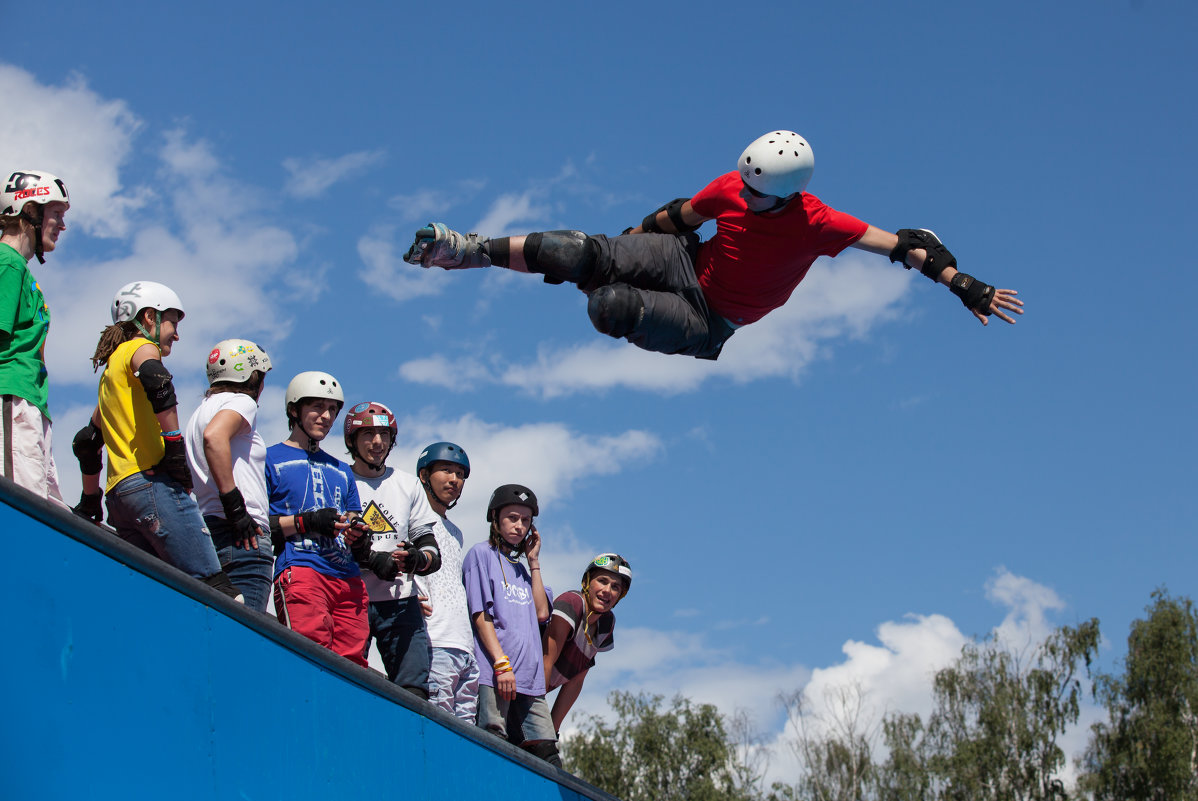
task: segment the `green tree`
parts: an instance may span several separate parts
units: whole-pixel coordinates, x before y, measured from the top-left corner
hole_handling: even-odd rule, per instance
[[[722,716],[713,704],[694,705],[683,696],[676,696],[668,709],[662,709],[662,696],[612,692],[608,704],[615,719],[611,722],[599,717],[591,717],[577,734],[567,737],[563,743],[563,762],[568,771],[626,801],[751,801],[755,796],[753,785],[761,779],[750,765],[743,760]]]
[[[925,728],[918,714],[892,713],[884,718],[882,724],[882,737],[888,753],[886,761],[874,770],[874,783],[877,801],[923,801],[934,797],[933,778],[928,765],[929,758],[925,744]]]
[[[1080,785],[1098,801],[1137,799],[1145,801],[1198,801],[1198,615],[1190,598],[1172,599],[1164,588],[1153,592],[1147,619],[1132,623],[1123,676],[1099,675],[1094,692],[1107,708],[1109,721],[1092,725],[1092,739],[1083,760]]]
[[[790,787],[776,783],[773,789],[775,798],[799,798],[814,801],[858,801],[863,798],[873,778],[872,748],[877,736],[877,725],[865,702],[865,692],[857,683],[826,689],[824,696],[825,715],[813,714],[804,691],[796,692],[782,698],[796,736],[789,744],[802,770],[798,782]]]
[[[1051,778],[1065,763],[1065,754],[1055,741],[1079,717],[1082,688],[1078,673],[1083,664],[1087,675],[1099,638],[1098,621],[1093,619],[1075,628],[1061,627],[1027,655],[1013,651],[993,638],[966,646],[956,664],[939,672],[934,679],[935,710],[930,718],[924,744],[927,749],[927,765],[937,786],[936,797],[948,801],[1050,801],[1060,795],[1060,784]]]

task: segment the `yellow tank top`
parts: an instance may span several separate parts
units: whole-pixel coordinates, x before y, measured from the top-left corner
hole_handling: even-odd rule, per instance
[[[110,492],[122,479],[154,466],[163,458],[164,450],[161,428],[142,385],[131,369],[131,357],[143,345],[154,345],[147,339],[138,337],[121,344],[112,354],[102,375],[99,390],[99,408],[102,432],[107,452],[107,469],[106,492]]]

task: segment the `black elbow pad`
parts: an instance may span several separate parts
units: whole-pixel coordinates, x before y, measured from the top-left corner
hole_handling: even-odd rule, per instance
[[[171,374],[167,370],[159,359],[151,359],[144,362],[138,371],[137,376],[145,391],[155,415],[176,407],[177,402]]]

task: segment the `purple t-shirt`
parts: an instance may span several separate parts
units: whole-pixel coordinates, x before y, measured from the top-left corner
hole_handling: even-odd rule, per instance
[[[463,561],[463,576],[470,616],[484,611],[491,615],[499,642],[511,663],[518,693],[531,696],[545,696],[545,683],[540,628],[532,592],[531,574],[522,562],[513,563],[485,542],[472,547]],[[476,659],[480,669],[479,683],[494,688],[494,674],[491,669],[491,659],[483,648],[476,631],[474,639]],[[548,603],[553,604],[552,591],[545,587]]]

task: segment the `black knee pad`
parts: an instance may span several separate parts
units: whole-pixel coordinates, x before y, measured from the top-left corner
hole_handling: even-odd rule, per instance
[[[569,282],[583,286],[589,281],[594,271],[597,258],[597,247],[582,231],[570,230],[528,234],[523,249],[525,262],[531,272],[543,274],[547,283],[558,283]]]
[[[556,741],[538,741],[524,746],[525,750],[537,757],[561,769],[562,763]]]
[[[591,293],[588,302],[588,314],[594,326],[599,332],[615,338],[623,338],[635,331],[644,315],[645,305],[638,291],[626,284],[618,283],[601,287]]]

